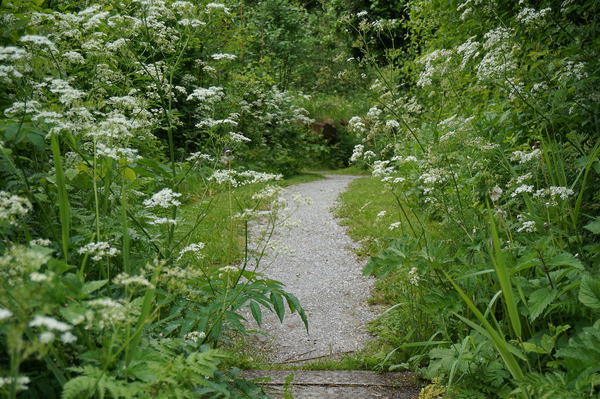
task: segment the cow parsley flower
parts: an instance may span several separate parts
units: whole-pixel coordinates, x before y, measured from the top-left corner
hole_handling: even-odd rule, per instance
[[[233,60],[237,58],[237,56],[235,55],[223,53],[217,53],[210,56],[215,60],[223,60],[221,59],[229,60]]]
[[[29,327],[44,327],[50,330],[54,330],[64,332],[71,330],[72,327],[68,324],[57,320],[51,317],[36,315],[33,320],[29,322]]]
[[[240,133],[238,133],[230,132],[230,136],[231,140],[238,143],[245,142],[250,142],[253,141],[249,138]]]
[[[394,230],[400,226],[401,224],[401,222],[397,222],[390,224],[389,229],[390,230]]]
[[[92,242],[80,248],[78,251],[79,254],[88,254],[92,255],[92,259],[96,261],[101,260],[104,256],[113,257],[119,254],[120,252],[117,248],[111,247],[110,243],[106,242],[98,242],[96,243]]]
[[[74,335],[69,331],[62,333],[60,337],[62,342],[66,344],[69,344],[74,342],[77,341],[77,337]]]
[[[12,377],[0,377],[0,388],[5,385],[9,385],[13,384],[14,381],[15,383],[17,391],[18,390],[26,390],[28,389],[27,385],[30,381],[30,378],[26,376],[22,376],[24,377],[17,377],[16,379]]]
[[[42,332],[39,336],[39,339],[41,343],[46,344],[53,341],[55,337],[55,335],[53,332],[49,331],[44,331],[46,332]]]
[[[181,197],[182,193],[174,193],[170,188],[165,188],[152,196],[152,198],[142,201],[146,208],[153,208],[159,206],[163,208],[168,208],[172,206],[178,206],[182,203],[174,198]]]
[[[205,247],[205,244],[201,242],[197,242],[199,243],[194,243],[189,245],[184,248],[179,252],[180,256],[177,259],[177,261],[181,260],[185,253],[189,252],[193,252],[195,256],[199,259],[204,258],[204,255],[199,252]]]
[[[2,308],[0,308],[0,320],[3,320],[9,318],[13,316],[13,314],[10,310]]]
[[[0,191],[0,221],[8,222],[10,224],[17,226],[17,218],[25,216],[32,209],[32,205],[28,200],[4,191]]]

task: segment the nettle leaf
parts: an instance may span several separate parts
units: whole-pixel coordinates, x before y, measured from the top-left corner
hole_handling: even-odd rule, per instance
[[[584,270],[584,267],[580,260],[570,253],[565,252],[553,257],[548,263],[548,265],[556,267],[561,266],[568,266],[573,267],[579,270]]]
[[[547,308],[547,306],[555,300],[558,295],[559,291],[552,289],[544,287],[537,290],[533,292],[530,296],[528,302],[529,306],[530,318],[532,322],[543,313],[542,312]]]
[[[590,308],[596,309],[600,308],[600,281],[599,281],[588,276],[584,276],[581,282],[579,294],[579,300],[586,306]]]

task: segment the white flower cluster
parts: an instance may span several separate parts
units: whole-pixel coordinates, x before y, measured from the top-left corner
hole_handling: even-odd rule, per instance
[[[114,280],[113,280],[115,284],[119,284],[125,286],[135,285],[137,286],[148,287],[154,289],[154,285],[144,277],[141,275],[135,276],[131,276],[126,273],[121,273],[116,276]]]
[[[238,172],[234,170],[225,170],[227,169],[215,171],[207,180],[215,181],[218,184],[228,183],[229,182],[235,187],[271,181],[274,180],[279,180],[284,176],[280,174],[276,175],[262,172],[250,171],[246,171]]]
[[[359,144],[354,147],[353,153],[350,159],[350,163],[352,163],[356,162],[362,157],[364,150],[364,145],[360,144]]]
[[[389,229],[390,230],[394,230],[398,228],[401,224],[401,222],[397,222],[390,224]]]
[[[519,194],[524,192],[531,193],[533,192],[534,187],[531,185],[525,185],[525,184],[516,188],[514,192],[511,195],[511,197],[515,197]]]
[[[51,317],[36,315],[33,320],[29,322],[28,326],[32,328],[39,327],[43,327],[48,331],[44,331],[39,335],[40,342],[45,343],[53,342],[55,335],[51,330],[62,332],[61,337],[62,342],[67,343],[71,343],[76,341],[77,337],[70,332],[72,326],[66,323],[57,320]]]
[[[0,320],[3,320],[9,318],[13,316],[13,314],[10,310],[2,308],[0,308]]]
[[[229,14],[230,10],[223,4],[217,3],[212,3],[212,2],[206,5],[207,12],[209,12],[209,13],[213,10],[222,10],[225,14]]]
[[[230,139],[234,142],[240,143],[245,142],[249,142],[253,141],[249,138],[240,133],[230,132]]]
[[[9,377],[0,377],[0,388],[5,385],[12,385],[14,382],[17,390],[27,390],[28,388],[27,384],[29,384],[30,380],[30,378],[26,376],[18,377],[16,379],[12,377],[8,376]]]
[[[519,46],[515,44],[513,39],[514,35],[514,30],[510,28],[499,27],[486,33],[483,38],[487,40],[483,44],[483,48],[487,51],[477,68],[477,78],[482,81],[488,79],[500,79],[505,80],[510,73],[517,69],[517,63],[514,55]]]
[[[518,215],[517,217],[521,225],[520,227],[515,230],[518,232],[523,232],[523,231],[532,233],[535,232],[535,222],[533,221],[527,221],[523,215]]]
[[[431,85],[432,85],[434,76],[436,75],[443,76],[448,70],[453,53],[453,50],[442,49],[438,49],[420,58],[418,62],[425,65],[425,69],[420,74],[417,86],[425,87]]]
[[[229,60],[233,60],[238,57],[235,55],[223,53],[219,53],[217,54],[213,54],[211,57],[215,60],[223,60],[221,59]]]
[[[536,23],[536,25],[543,25],[543,19],[550,11],[551,13],[551,8],[545,8],[541,10],[537,11],[535,9],[526,7],[520,11],[516,18],[520,23],[525,24],[529,24]]]
[[[274,197],[279,196],[285,192],[285,188],[278,186],[269,185],[264,188],[258,192],[252,195],[252,199],[262,200],[263,199],[273,198]]]
[[[170,188],[165,188],[152,196],[152,198],[143,201],[143,205],[147,208],[153,208],[158,206],[164,208],[168,208],[172,206],[177,206],[182,205],[180,201],[174,198],[181,197],[182,193],[174,193]]]
[[[96,243],[92,242],[80,248],[78,251],[79,254],[88,254],[93,255],[92,258],[93,260],[97,261],[101,260],[104,256],[113,257],[119,254],[120,252],[117,248],[111,247],[110,243],[106,242],[98,242]]]
[[[388,166],[390,162],[391,161],[385,160],[387,161],[376,161],[373,163],[372,174],[373,177],[381,177],[388,176],[388,178],[390,174],[395,173],[395,171],[394,167],[392,167]]]
[[[206,336],[207,335],[203,332],[194,331],[184,335],[184,339],[186,340],[190,340],[196,342],[197,342],[201,339],[205,338]]]
[[[177,261],[181,260],[185,253],[189,252],[193,252],[196,257],[196,258],[201,259],[205,257],[200,252],[205,246],[205,244],[201,242],[197,242],[199,243],[194,243],[189,245],[184,248],[179,252],[180,256],[177,259]]]
[[[418,282],[420,279],[420,278],[417,273],[418,273],[418,268],[416,267],[414,267],[408,272],[410,279],[409,281],[411,285],[417,286],[419,285]]]
[[[525,164],[536,158],[540,157],[541,153],[540,149],[536,148],[530,152],[516,151],[512,152],[511,161],[516,161],[518,160],[520,164]]]
[[[222,87],[211,86],[207,89],[203,88],[197,88],[188,96],[186,100],[189,101],[195,99],[199,101],[204,101],[210,103],[215,103],[221,100],[224,95]]]
[[[4,191],[0,191],[0,221],[8,222],[10,224],[17,226],[17,218],[25,216],[32,209],[32,205],[28,200]]]
[[[205,154],[201,152],[195,152],[197,153],[192,153],[190,157],[186,158],[186,161],[195,161],[199,159],[203,159],[211,162],[215,160],[208,154]]]
[[[552,186],[548,189],[541,189],[536,191],[533,196],[537,198],[543,198],[549,195],[553,198],[559,196],[563,201],[574,195],[574,191],[566,187]]]
[[[96,152],[98,156],[102,156],[114,159],[114,160],[119,161],[123,158],[127,163],[131,163],[143,158],[137,154],[138,150],[136,149],[115,147],[111,148],[101,143],[97,143]]]

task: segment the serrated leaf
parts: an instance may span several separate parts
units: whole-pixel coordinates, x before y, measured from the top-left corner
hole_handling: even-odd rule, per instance
[[[581,282],[579,294],[579,300],[586,306],[590,308],[596,309],[600,308],[600,281],[599,281],[588,276],[584,276]]]
[[[568,266],[573,267],[579,270],[584,270],[584,266],[580,260],[570,253],[565,252],[553,257],[547,264],[550,266],[558,267],[559,266]]]
[[[532,293],[529,298],[528,302],[530,319],[533,321],[542,314],[546,307],[555,300],[559,292],[555,290],[544,287],[537,290]]]

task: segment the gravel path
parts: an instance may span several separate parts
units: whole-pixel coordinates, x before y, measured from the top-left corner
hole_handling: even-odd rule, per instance
[[[346,233],[346,228],[339,225],[330,211],[338,196],[356,176],[326,176],[326,179],[289,187],[286,196],[289,202],[293,193],[312,198],[312,204],[300,207],[292,217],[301,222],[301,227],[295,227],[289,232],[277,231],[274,239],[283,241],[292,251],[289,255],[281,254],[274,258],[273,253],[267,254],[272,258],[261,264],[268,265],[265,274],[270,278],[283,282],[286,290],[297,296],[306,313],[309,325],[308,335],[298,314],[290,315],[288,311],[282,324],[273,313],[264,313],[261,330],[268,336],[256,335],[262,350],[271,349],[269,361],[279,363],[295,363],[324,356],[339,356],[344,353],[351,353],[363,347],[372,336],[366,332],[366,325],[377,316],[366,303],[373,283],[373,278],[361,276],[365,261],[358,261],[351,248],[356,244]]]

